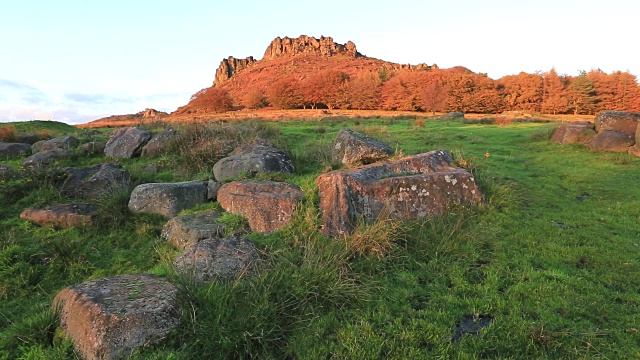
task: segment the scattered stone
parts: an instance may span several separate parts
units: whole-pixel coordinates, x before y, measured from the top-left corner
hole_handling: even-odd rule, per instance
[[[593,150],[603,151],[624,152],[628,152],[629,148],[635,144],[635,139],[622,133],[614,131],[605,130],[598,133],[588,144],[589,148]]]
[[[443,115],[442,116],[443,119],[450,120],[463,118],[465,117],[464,113],[460,112],[450,112]]]
[[[17,143],[24,143],[32,145],[37,142],[41,140],[41,136],[35,133],[30,133],[28,134],[20,134],[16,135],[15,139]]]
[[[134,274],[104,278],[67,287],[58,293],[53,302],[53,307],[60,310],[60,325],[63,333],[73,341],[76,350],[86,359],[123,359],[129,357],[136,349],[156,344],[168,335],[170,331],[180,324],[180,313],[177,300],[178,288],[166,280],[155,276],[143,274]]]
[[[173,140],[174,141],[176,138],[177,134],[176,130],[172,129],[166,129],[153,136],[147,143],[143,148],[142,146],[141,155],[144,157],[154,157],[159,156],[165,152]]]
[[[333,143],[332,152],[332,161],[335,163],[342,163],[348,165],[358,163],[367,164],[386,159],[394,153],[393,149],[383,142],[347,128],[343,128],[338,133]]]
[[[33,154],[44,151],[48,151],[61,149],[66,150],[77,147],[79,142],[75,137],[71,136],[63,136],[52,139],[39,141],[33,144],[31,148]]]
[[[168,221],[164,227],[161,234],[162,238],[178,249],[186,249],[202,240],[210,238],[217,238],[225,234],[226,226],[218,222],[220,215],[216,210],[210,210],[188,215],[177,216]]]
[[[600,133],[604,131],[614,131],[632,137],[634,137],[640,121],[640,113],[617,111],[601,111],[594,120],[596,132]]]
[[[8,166],[4,165],[0,165],[0,181],[4,181],[11,180],[15,179],[19,177],[19,173],[15,170]]]
[[[64,158],[72,156],[72,152],[70,150],[62,149],[55,149],[57,150],[42,151],[34,154],[30,156],[23,162],[22,167],[34,170],[41,170],[47,167],[57,161]]]
[[[27,156],[31,154],[31,145],[24,143],[12,143],[0,142],[0,157],[4,158],[8,158],[20,156]]]
[[[209,200],[216,201],[218,192],[221,185],[220,183],[213,180],[209,180],[208,183],[208,193],[207,197]]]
[[[102,154],[104,154],[104,150],[106,145],[106,142],[97,142],[93,141],[80,145],[79,147],[80,153],[86,156],[92,156]]]
[[[223,181],[235,178],[243,174],[254,176],[259,173],[277,172],[282,173],[294,173],[294,167],[288,154],[282,150],[277,148],[272,144],[263,140],[258,140],[250,144],[237,148],[228,156],[218,161],[213,168],[214,176],[217,181]]]
[[[319,176],[316,180],[319,189],[320,205],[323,221],[323,234],[331,236],[351,234],[358,219],[373,221],[383,218],[402,219],[416,219],[434,216],[443,213],[452,206],[459,204],[467,205],[479,203],[482,198],[480,190],[476,184],[473,175],[464,169],[452,167],[453,159],[450,153],[443,151],[434,151],[391,162],[387,161],[351,169],[333,171]]]
[[[463,334],[479,335],[482,328],[489,327],[493,319],[491,315],[485,314],[480,315],[480,314],[466,314],[458,321],[457,321],[452,331],[453,335],[450,343],[457,343],[462,338]]]
[[[132,158],[140,155],[143,146],[148,142],[151,137],[151,132],[134,127],[128,127],[126,128],[120,128],[114,131],[111,135],[105,146],[104,152],[106,156],[117,158]]]
[[[592,137],[596,134],[593,123],[585,123],[575,123],[563,125],[556,130],[551,138],[551,141],[561,144],[581,143],[588,139]]]
[[[162,215],[168,218],[172,218],[178,215],[180,211],[191,208],[198,204],[207,202],[207,184],[202,181],[187,181],[189,182],[169,183],[148,183],[137,186],[132,192],[128,206],[129,210],[133,213],[153,213]]]
[[[92,225],[94,216],[97,214],[97,206],[90,204],[49,204],[51,205],[33,207],[25,210],[20,214],[20,218],[28,220],[40,226],[50,226],[63,229],[73,227],[89,226]]]
[[[255,272],[256,265],[259,258],[258,253],[253,243],[248,239],[238,236],[233,236],[220,239],[216,238],[206,239],[201,241],[187,249],[182,255],[177,258],[174,265],[179,273],[190,277],[196,281],[204,283],[214,280],[219,281],[230,281],[242,276]]]
[[[221,186],[217,194],[218,203],[228,212],[246,217],[253,232],[269,232],[278,230],[286,226],[290,221],[296,207],[303,197],[303,192],[299,187],[287,183],[266,181],[234,181]]]
[[[104,163],[85,168],[64,168],[67,175],[59,188],[62,196],[74,197],[86,199],[97,199],[106,194],[113,194],[120,191],[127,191],[131,185],[131,178],[127,170],[119,165],[111,163]]]

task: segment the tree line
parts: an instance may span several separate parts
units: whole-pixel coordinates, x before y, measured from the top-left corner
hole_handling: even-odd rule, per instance
[[[483,74],[473,73],[463,67],[422,71],[405,71],[391,72],[382,67],[376,72],[362,72],[352,76],[338,70],[325,70],[301,76],[297,74],[276,79],[265,87],[229,92],[224,87],[204,89],[193,95],[190,105],[210,111],[225,111],[242,108],[256,109],[269,106],[280,109],[318,109],[393,110],[433,112],[497,113],[505,111],[521,111],[550,114],[594,114],[602,110],[640,111],[640,87],[635,76],[627,72],[618,71],[608,74],[600,70],[583,71],[577,76],[560,75],[553,69],[546,72],[522,73],[494,80]]]

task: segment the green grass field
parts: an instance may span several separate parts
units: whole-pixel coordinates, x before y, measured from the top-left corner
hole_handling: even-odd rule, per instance
[[[300,185],[306,196],[291,225],[270,235],[250,235],[263,254],[259,275],[231,283],[196,286],[175,275],[170,263],[179,253],[160,239],[160,230],[166,221],[156,216],[126,214],[127,193],[100,200],[100,222],[93,228],[58,230],[39,228],[17,217],[26,207],[63,200],[51,185],[54,172],[27,175],[25,179],[0,182],[0,317],[0,359],[74,359],[73,346],[56,332],[56,316],[50,309],[52,298],[67,285],[111,275],[144,272],[166,276],[183,286],[183,322],[162,345],[137,351],[134,359],[270,359],[640,359],[640,186],[640,158],[625,154],[591,152],[578,145],[561,146],[548,141],[554,124],[514,123],[502,126],[435,120],[371,119],[248,123],[257,132],[269,137],[292,154],[298,175],[271,177]],[[474,209],[455,209],[442,217],[416,222],[383,222],[361,226],[353,236],[333,240],[320,235],[315,177],[330,169],[330,144],[343,126],[366,133],[390,144],[400,154],[409,155],[438,149],[451,150],[459,163],[474,172],[485,193],[486,203]],[[157,159],[117,160],[131,172],[135,183],[212,178],[211,163],[198,160],[184,149]],[[464,334],[453,342],[455,325],[466,315],[490,315],[492,322],[477,335]],[[74,157],[59,166],[84,166],[108,161],[102,157]],[[152,175],[141,170],[150,163],[158,164],[160,171]],[[229,223],[244,227],[242,219],[229,217]],[[21,159],[2,162],[17,169]],[[213,202],[197,209],[217,207]]]

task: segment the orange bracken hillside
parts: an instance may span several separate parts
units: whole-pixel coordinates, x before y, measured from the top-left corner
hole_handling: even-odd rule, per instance
[[[206,117],[219,118],[216,114],[234,110],[245,110],[236,115],[242,116],[260,108],[262,116],[270,110],[327,109],[331,112],[359,110],[429,112],[500,113],[506,111],[525,111],[529,113],[591,115],[603,110],[640,111],[640,87],[634,74],[619,71],[607,74],[599,70],[584,71],[575,77],[558,74],[554,69],[533,74],[522,73],[495,80],[460,66],[449,69],[440,69],[435,65],[402,65],[364,56],[358,52],[354,43],[338,44],[329,37],[315,38],[301,35],[297,38],[277,38],[270,43],[261,61],[250,57],[241,60],[231,57],[223,60],[216,72],[213,85],[195,93],[188,103],[162,119],[166,121],[187,121]],[[97,120],[85,126],[118,125],[133,121],[130,114]]]

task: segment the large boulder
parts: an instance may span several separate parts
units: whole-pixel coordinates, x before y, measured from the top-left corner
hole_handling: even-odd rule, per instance
[[[66,177],[59,187],[61,194],[65,196],[96,200],[102,196],[112,194],[121,191],[127,191],[131,185],[131,179],[128,171],[118,164],[106,163],[84,168],[65,168]]]
[[[235,178],[243,174],[254,176],[259,173],[277,172],[282,173],[294,173],[294,167],[288,154],[282,150],[277,148],[272,144],[263,140],[258,140],[250,144],[237,148],[227,157],[220,160],[214,165],[213,170],[215,178],[219,182]]]
[[[41,140],[41,136],[39,134],[33,133],[30,133],[26,134],[17,134],[15,138],[16,142],[20,143],[24,143],[32,145],[37,142]]]
[[[77,147],[79,143],[75,137],[71,136],[63,136],[48,140],[42,140],[35,143],[31,146],[32,153],[36,153],[46,151],[61,149],[68,150]]]
[[[127,127],[125,128],[120,128],[114,131],[111,135],[105,146],[104,152],[106,156],[117,158],[131,158],[140,155],[143,146],[148,142],[151,137],[151,133],[149,131],[140,129],[135,127]]]
[[[561,144],[565,144],[580,143],[592,137],[596,134],[594,130],[594,124],[586,122],[588,123],[584,123],[568,124],[562,125],[556,130],[551,138],[551,141]]]
[[[127,359],[136,349],[158,343],[180,324],[180,312],[178,302],[178,288],[166,280],[155,276],[143,274],[134,274],[104,278],[68,287],[59,292],[53,302],[54,309],[59,310],[61,328],[63,333],[73,341],[76,351],[85,359]]]
[[[252,231],[261,233],[275,231],[284,227],[289,223],[297,205],[303,199],[303,191],[298,187],[289,183],[266,181],[234,181],[221,186],[218,192],[217,199],[223,209],[233,214],[241,215],[247,218]]]
[[[82,155],[87,156],[92,156],[102,154],[104,154],[104,150],[106,145],[106,142],[102,142],[90,141],[92,142],[85,143],[79,146],[79,150]]]
[[[588,144],[589,148],[593,150],[603,151],[622,152],[628,152],[629,148],[635,144],[635,138],[616,131],[605,130],[598,133]]]
[[[89,226],[93,224],[93,219],[97,213],[97,206],[90,204],[79,204],[52,204],[44,206],[37,206],[25,210],[20,214],[20,218],[28,220],[40,226],[51,226],[55,228],[65,228],[85,226]]]
[[[184,253],[177,258],[174,265],[178,272],[193,279],[198,282],[209,282],[213,280],[222,281],[229,281],[254,272],[259,256],[254,244],[248,239],[238,236],[233,236],[224,238],[212,238],[201,241],[187,249]]]
[[[631,137],[635,136],[638,125],[640,122],[640,113],[617,111],[601,111],[596,117],[594,121],[595,125],[595,130],[599,133],[605,131],[614,131]]]
[[[153,157],[158,156],[165,152],[173,141],[176,139],[177,134],[176,130],[172,129],[166,129],[153,136],[141,150],[141,155],[145,157]]]
[[[41,170],[47,167],[55,162],[64,158],[70,157],[74,154],[70,150],[62,149],[54,149],[56,150],[42,151],[34,154],[30,156],[23,162],[22,166],[29,169],[36,170]]]
[[[456,204],[475,204],[481,201],[481,193],[472,174],[463,169],[452,167],[453,158],[450,153],[443,151],[434,151],[391,162],[387,161],[351,169],[334,171],[319,176],[316,180],[319,190],[324,234],[332,236],[351,234],[358,219],[373,221],[381,218],[404,219],[419,219],[440,214]]]
[[[129,210],[133,213],[153,213],[162,215],[168,218],[172,218],[178,215],[180,211],[191,208],[207,201],[207,195],[208,191],[206,182],[201,181],[187,181],[189,182],[169,183],[150,183],[139,185],[132,191],[128,206]]]
[[[20,156],[26,156],[31,154],[31,145],[24,143],[14,143],[0,142],[0,158],[8,158]]]
[[[192,214],[174,217],[166,223],[162,230],[161,237],[168,241],[170,244],[179,249],[186,249],[195,244],[205,239],[212,238],[217,238],[223,235],[227,227],[219,222],[220,213],[212,210]]]
[[[334,163],[353,164],[357,163],[362,164],[367,164],[386,159],[394,153],[393,149],[385,143],[361,133],[352,130],[347,128],[343,128],[338,133],[333,143],[332,152],[332,160]]]

